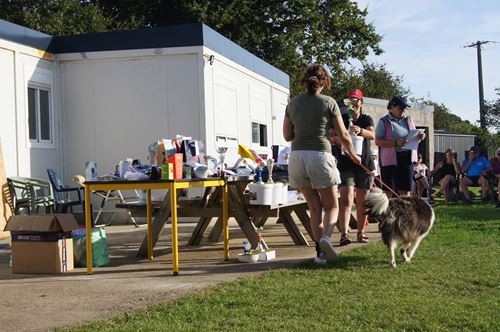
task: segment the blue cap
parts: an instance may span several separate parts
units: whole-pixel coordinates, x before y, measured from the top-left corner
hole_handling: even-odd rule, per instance
[[[388,107],[390,107],[392,105],[400,106],[403,109],[409,108],[411,106],[407,103],[407,99],[405,97],[399,96],[394,96],[389,102]]]

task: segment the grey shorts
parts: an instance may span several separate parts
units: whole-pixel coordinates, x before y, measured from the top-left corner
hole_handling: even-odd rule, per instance
[[[298,150],[296,151],[292,151],[289,156],[289,163],[288,167],[290,187],[297,189],[308,187],[315,189],[324,189],[340,183],[340,175],[337,168],[337,163],[335,158],[331,153],[327,152],[304,150]]]
[[[341,171],[340,174],[341,182],[340,187],[345,186],[351,186],[360,189],[371,189],[373,182],[373,176],[368,175],[366,172],[359,167],[356,167],[351,170]]]

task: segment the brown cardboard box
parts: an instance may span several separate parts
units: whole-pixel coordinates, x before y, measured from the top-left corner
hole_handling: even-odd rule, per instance
[[[73,215],[71,214],[55,214],[51,215],[23,215],[11,216],[4,230],[11,232],[12,244],[12,269],[13,273],[59,273],[69,271],[74,268],[73,255],[73,242],[71,236],[71,231],[79,227]]]

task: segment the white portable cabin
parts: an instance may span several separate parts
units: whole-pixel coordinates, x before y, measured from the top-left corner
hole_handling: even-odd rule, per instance
[[[15,95],[16,107],[7,105],[14,118],[10,124],[1,123],[1,136],[5,154],[17,154],[17,166],[8,166],[7,176],[18,175],[44,177],[47,166],[59,170],[65,181],[69,183],[74,175],[83,173],[85,161],[97,161],[98,173],[103,174],[113,171],[116,163],[128,157],[137,158],[146,163],[148,145],[160,138],[174,138],[178,133],[204,141],[207,154],[216,155],[215,146],[229,146],[227,161],[236,161],[237,144],[244,144],[261,153],[269,153],[272,144],[285,144],[282,137],[282,121],[289,96],[288,75],[253,55],[203,24],[192,24],[150,29],[53,37],[3,21],[0,27],[19,30],[25,35],[36,35],[47,43],[44,48],[30,40],[10,36],[10,41],[0,40],[12,46],[30,48],[38,57],[30,60],[39,72],[45,74],[41,87],[49,90],[53,132],[52,142],[47,147],[31,148],[27,137],[27,85],[39,86],[28,78],[22,86],[15,78],[22,74],[26,77],[29,64],[20,72],[12,72],[12,68],[19,70],[20,65],[13,57],[4,63],[2,52],[0,65],[9,68],[10,90],[1,89],[3,94]],[[7,35],[0,32],[0,39]]]

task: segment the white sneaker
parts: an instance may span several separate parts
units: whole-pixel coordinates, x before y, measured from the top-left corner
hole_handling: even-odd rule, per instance
[[[324,253],[322,251],[319,256],[314,258],[314,262],[318,264],[323,265],[327,263],[326,257]]]
[[[337,256],[330,238],[324,235],[323,235],[319,242],[320,247],[323,253],[325,254],[327,262],[332,262],[337,260]]]

